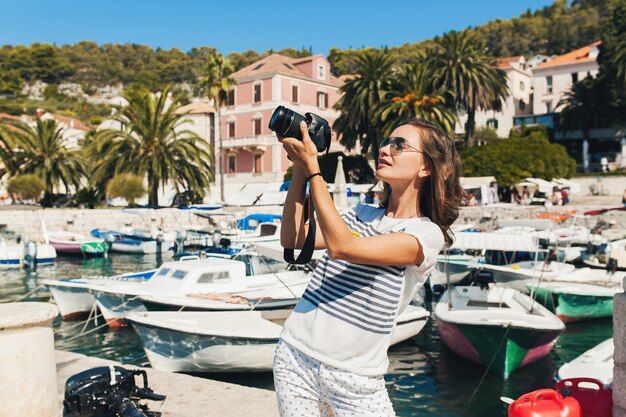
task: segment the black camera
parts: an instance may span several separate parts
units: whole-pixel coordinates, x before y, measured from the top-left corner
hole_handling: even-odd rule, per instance
[[[130,370],[117,366],[93,368],[74,375],[67,380],[65,388],[64,409],[64,417],[160,417],[161,413],[148,410],[148,405],[138,403],[142,398],[154,401],[162,401],[167,397],[155,393],[148,387],[147,374],[142,370]],[[138,387],[135,383],[135,376],[141,376],[143,380],[143,388]]]
[[[310,137],[319,152],[328,151],[330,147],[331,137],[331,128],[328,122],[324,118],[312,113],[307,113],[303,116],[283,106],[278,106],[270,118],[269,129],[275,132],[282,137],[291,137],[302,140],[299,126],[301,121],[306,121]]]

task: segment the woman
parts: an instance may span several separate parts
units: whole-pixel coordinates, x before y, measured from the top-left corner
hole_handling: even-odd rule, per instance
[[[412,119],[395,129],[390,137],[381,141],[376,177],[385,183],[386,196],[379,207],[360,205],[339,215],[319,170],[316,148],[308,136],[306,123],[301,124],[302,141],[292,138],[279,138],[294,165],[294,171],[283,212],[281,243],[285,248],[301,248],[308,230],[303,217],[307,181],[316,208],[317,230],[315,248],[328,250],[317,267],[306,291],[285,324],[274,358],[274,379],[281,416],[395,416],[385,387],[384,376],[388,366],[387,351],[397,316],[407,306],[433,266],[442,247],[452,241],[449,227],[457,217],[463,192],[459,182],[460,160],[452,141],[438,126],[422,120]]]

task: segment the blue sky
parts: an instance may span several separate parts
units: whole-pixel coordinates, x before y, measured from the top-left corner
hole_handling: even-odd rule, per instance
[[[527,9],[535,10],[551,4],[552,0],[399,0],[376,1],[362,0],[309,1],[197,0],[110,0],[106,1],[86,0],[0,0],[0,44],[29,45],[34,42],[53,43],[59,45],[87,40],[102,43],[138,43],[165,49],[176,48],[186,51],[195,46],[211,46],[226,54],[251,49],[260,52],[271,49],[311,47],[314,53],[327,54],[330,48],[395,46],[420,41],[448,31],[483,24],[495,18],[507,19],[519,15]]]

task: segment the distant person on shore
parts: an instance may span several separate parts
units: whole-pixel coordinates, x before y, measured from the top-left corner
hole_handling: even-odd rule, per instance
[[[521,204],[524,205],[530,205],[531,201],[531,196],[528,186],[524,186],[522,191]]]
[[[562,202],[563,205],[566,205],[570,203],[570,199],[569,194],[567,187],[563,187],[561,190],[561,194]]]
[[[410,119],[397,127],[390,136],[381,140],[376,177],[385,184],[380,206],[358,205],[339,214],[320,174],[317,150],[307,132],[306,123],[301,125],[302,140],[278,137],[294,166],[292,183],[284,205],[280,244],[286,248],[302,248],[309,226],[304,221],[306,183],[316,207],[317,230],[315,248],[327,250],[316,268],[304,294],[285,323],[275,353],[273,372],[279,411],[282,417],[346,416],[395,417],[383,378],[389,363],[387,353],[396,321],[433,268],[440,249],[453,241],[450,226],[458,217],[463,191],[459,180],[461,173],[460,159],[452,139],[438,126],[420,119]]]
[[[622,203],[625,207],[626,205],[626,190],[625,188],[622,198]]]

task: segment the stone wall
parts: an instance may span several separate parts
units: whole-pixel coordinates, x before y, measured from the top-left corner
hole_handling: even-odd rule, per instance
[[[614,300],[614,312],[613,316],[614,336],[614,358],[613,381],[613,417],[626,417],[626,293],[620,293],[615,295]],[[626,289],[626,278],[623,285]]]
[[[592,195],[590,186],[596,188],[600,187],[606,195],[614,195],[621,196],[626,188],[626,176],[591,176],[589,177],[580,177],[572,178],[571,180],[581,185],[581,189],[579,195],[584,196]]]

